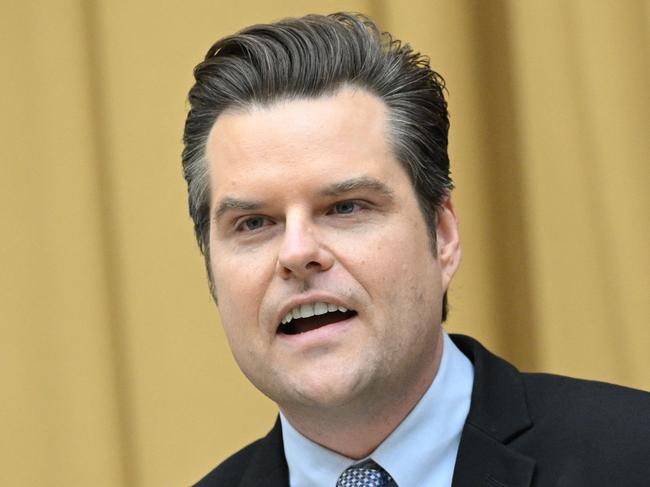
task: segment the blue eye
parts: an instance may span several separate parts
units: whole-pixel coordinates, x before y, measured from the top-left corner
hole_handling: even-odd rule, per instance
[[[258,216],[248,218],[242,222],[239,226],[241,231],[253,231],[263,227],[266,222],[265,218]]]
[[[344,201],[335,204],[333,208],[335,213],[340,214],[348,214],[352,213],[356,210],[358,205],[352,201]]]

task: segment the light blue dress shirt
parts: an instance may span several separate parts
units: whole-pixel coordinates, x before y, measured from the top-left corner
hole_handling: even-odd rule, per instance
[[[439,369],[430,387],[412,411],[392,433],[369,456],[392,476],[399,487],[450,487],[462,430],[470,407],[474,373],[472,364],[453,343],[444,332],[443,351]],[[287,460],[291,487],[335,487],[339,475],[352,464],[362,461],[349,459],[317,444],[298,432],[281,413],[282,431],[285,455]]]

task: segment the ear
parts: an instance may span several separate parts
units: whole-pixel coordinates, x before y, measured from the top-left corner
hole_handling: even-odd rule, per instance
[[[437,257],[441,271],[441,279],[443,290],[447,290],[452,278],[459,266],[461,258],[461,253],[460,240],[458,226],[458,220],[451,196],[448,196],[438,210],[437,215],[436,235]]]

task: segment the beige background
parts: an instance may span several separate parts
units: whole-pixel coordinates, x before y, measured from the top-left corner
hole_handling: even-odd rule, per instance
[[[0,100],[0,219],[3,228],[0,249],[0,390],[0,484],[20,486],[187,486],[232,451],[267,431],[276,413],[273,405],[248,385],[231,358],[205,283],[201,258],[193,240],[180,164],[181,136],[192,69],[214,40],[247,24],[311,12],[358,10],[374,16],[382,26],[431,56],[433,66],[447,78],[452,121],[451,148],[464,247],[464,264],[451,292],[452,312],[448,330],[473,335],[526,370],[544,370],[650,388],[649,270],[650,240],[648,159],[650,152],[650,3],[626,0],[354,1],[72,1],[0,0]]]

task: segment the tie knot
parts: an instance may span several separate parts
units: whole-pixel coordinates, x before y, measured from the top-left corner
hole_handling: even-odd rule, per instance
[[[387,472],[372,460],[367,461],[359,464],[353,465],[346,469],[340,476],[335,487],[383,487],[394,486],[393,479]]]

